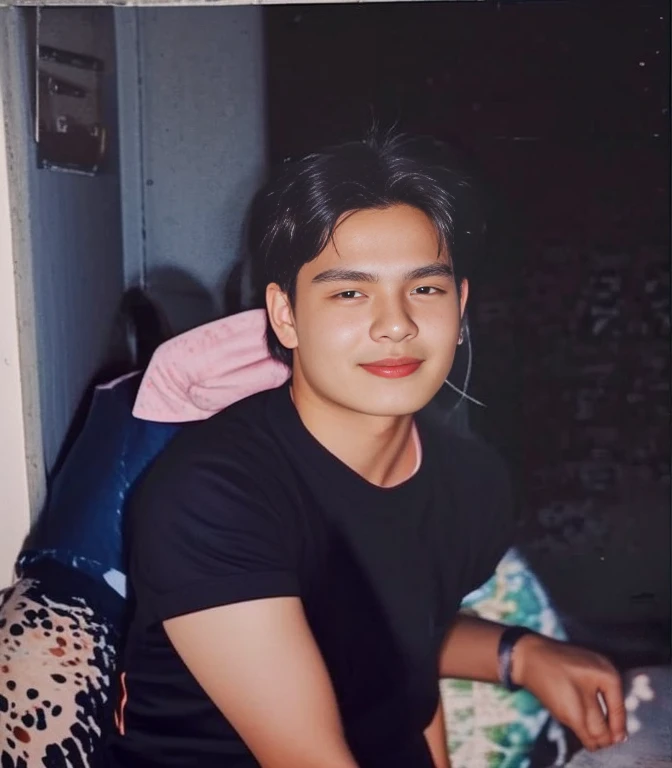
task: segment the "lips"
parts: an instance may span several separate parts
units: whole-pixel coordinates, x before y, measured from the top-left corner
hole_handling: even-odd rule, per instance
[[[400,378],[408,376],[417,371],[423,361],[415,358],[403,357],[397,358],[389,358],[373,362],[359,365],[366,371],[374,375],[385,378]]]

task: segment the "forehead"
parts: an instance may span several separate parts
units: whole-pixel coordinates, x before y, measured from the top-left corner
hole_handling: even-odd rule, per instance
[[[377,267],[398,265],[408,267],[439,260],[448,261],[448,255],[441,246],[441,239],[432,221],[421,211],[410,206],[397,205],[382,209],[367,209],[345,214],[338,223],[331,238],[321,253],[303,268],[312,273],[329,266],[359,263],[362,267],[368,263]]]

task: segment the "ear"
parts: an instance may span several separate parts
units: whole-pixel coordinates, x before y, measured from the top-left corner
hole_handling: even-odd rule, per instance
[[[466,278],[461,281],[460,287],[460,316],[461,320],[463,320],[469,293],[469,283]]]
[[[266,289],[266,305],[270,323],[278,339],[282,345],[288,349],[295,349],[298,345],[298,340],[295,327],[295,322],[294,317],[289,299],[277,283],[270,283]]]

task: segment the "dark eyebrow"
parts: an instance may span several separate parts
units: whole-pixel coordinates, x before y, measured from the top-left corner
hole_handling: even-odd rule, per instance
[[[426,266],[418,268],[406,273],[404,277],[406,281],[422,280],[423,279],[435,277],[446,277],[451,278],[454,276],[454,272],[451,266],[444,262],[437,262]]]
[[[361,271],[333,268],[321,272],[312,279],[311,283],[350,282],[377,283],[379,279],[377,275]],[[420,280],[433,277],[445,277],[452,278],[454,274],[452,267],[444,262],[437,262],[412,270],[404,275],[404,281],[409,281]]]
[[[359,282],[374,283],[378,282],[378,277],[373,274],[365,272],[343,269],[336,268],[323,271],[314,277],[311,282],[314,283],[343,282]]]

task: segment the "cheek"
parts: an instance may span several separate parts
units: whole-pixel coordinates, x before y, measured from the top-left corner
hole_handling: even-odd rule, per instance
[[[302,317],[297,314],[297,334],[299,346],[311,350],[311,356],[322,357],[330,355],[337,351],[344,352],[352,351],[356,346],[361,344],[362,338],[368,338],[367,324],[358,313],[345,311],[333,311],[313,308],[304,314],[306,321],[302,322]]]
[[[445,307],[442,312],[436,312],[429,315],[424,319],[424,327],[425,337],[431,340],[436,349],[451,349],[456,346],[459,335],[460,327],[460,318],[459,311],[452,305],[449,307]]]

